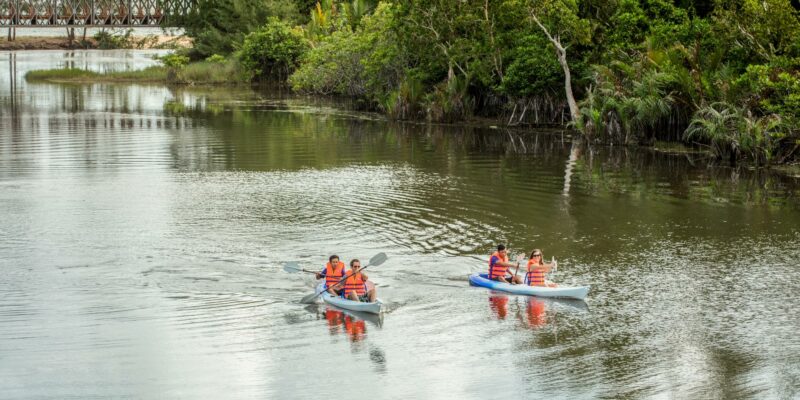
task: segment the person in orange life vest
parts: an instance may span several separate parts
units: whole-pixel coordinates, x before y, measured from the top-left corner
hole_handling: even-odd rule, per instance
[[[519,284],[523,283],[521,277],[516,275],[512,276],[509,268],[518,267],[519,263],[513,263],[509,262],[506,247],[502,244],[497,245],[497,251],[490,256],[489,263],[489,271],[488,275],[489,279],[501,282],[515,284]]]
[[[325,286],[327,290],[331,295],[336,296],[340,295],[344,285],[344,283],[337,284],[345,275],[345,264],[339,260],[338,255],[331,255],[328,262],[321,272],[316,274],[316,278],[319,279],[326,278]]]
[[[557,287],[556,284],[545,279],[545,274],[551,270],[554,264],[547,264],[543,262],[543,252],[539,249],[534,249],[531,254],[527,264],[527,272],[525,280],[528,285],[533,286],[538,286]]]
[[[344,285],[344,297],[350,300],[362,302],[375,302],[376,298],[376,292],[374,288],[368,288],[366,283],[368,279],[367,275],[360,272],[361,268],[360,262],[357,258],[350,261],[351,269],[348,273],[348,277]]]

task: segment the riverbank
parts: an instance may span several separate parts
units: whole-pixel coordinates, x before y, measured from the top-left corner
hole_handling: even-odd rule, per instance
[[[112,83],[144,83],[204,85],[227,85],[248,84],[247,80],[242,77],[235,63],[227,62],[201,61],[178,67],[162,66],[151,66],[143,69],[122,71],[99,72],[75,68],[38,70],[29,71],[25,75],[26,81],[33,83],[55,83],[90,84],[99,82]]]
[[[182,56],[173,54],[162,58],[163,65],[151,66],[140,70],[100,72],[78,69],[53,69],[28,71],[25,75],[26,81],[33,83],[50,83],[91,84],[100,82],[111,83],[145,83],[171,85],[194,85],[225,86],[238,85],[259,87],[257,83],[251,82],[248,75],[239,62],[234,58],[212,57],[204,61],[188,63],[188,59]],[[533,124],[508,126],[508,116],[487,117],[471,115],[456,121],[449,121],[445,125],[464,126],[478,126],[518,132],[546,127],[564,131],[570,129],[565,125],[547,124],[543,125]],[[708,146],[690,145],[680,141],[658,141],[651,143],[627,143],[627,146],[634,146],[651,149],[657,152],[673,154],[692,154],[706,160],[710,163],[725,163],[725,160],[719,160]],[[790,148],[781,159],[776,159],[769,163],[752,163],[740,160],[743,165],[753,167],[768,167],[786,176],[799,177],[797,163],[796,146],[793,152]],[[430,124],[431,120],[408,120]],[[390,113],[384,112],[388,119],[394,119]],[[172,59],[185,59],[178,62]],[[365,109],[362,103],[358,108]]]
[[[110,48],[103,45],[103,41],[91,36],[83,38],[79,35],[72,40],[65,36],[19,36],[9,41],[4,34],[0,39],[0,51],[46,50],[94,49]],[[164,49],[187,48],[191,46],[191,40],[185,36],[153,35],[135,36],[131,35],[127,37],[125,42],[119,48],[142,49]],[[115,36],[109,33],[109,37]],[[115,35],[121,37],[123,35]]]

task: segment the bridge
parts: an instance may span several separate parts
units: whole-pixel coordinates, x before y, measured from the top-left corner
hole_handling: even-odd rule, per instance
[[[11,28],[34,27],[38,28],[55,27],[77,28],[82,27],[150,27],[170,25],[170,21],[178,17],[187,15],[193,8],[195,4],[194,0],[0,0],[0,28],[5,27]]]

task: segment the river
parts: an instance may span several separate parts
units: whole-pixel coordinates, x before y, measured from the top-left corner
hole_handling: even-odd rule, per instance
[[[378,115],[354,111],[345,102],[246,89],[101,84],[67,85],[26,83],[22,75],[28,70],[68,65],[100,71],[152,66],[151,51],[37,51],[0,54],[0,368],[0,398],[310,398],[314,397],[506,399],[517,398],[787,398],[800,397],[800,211],[800,179],[762,171],[708,165],[702,154],[672,154],[654,149],[573,146],[568,135],[556,132],[509,132],[503,129],[387,122]],[[559,260],[556,282],[593,285],[586,302],[508,296],[469,286],[467,275],[484,270],[491,248],[502,241],[515,253],[538,248]],[[307,269],[320,270],[329,255],[366,260],[380,251],[390,256],[385,264],[367,270],[387,308],[382,318],[353,316],[327,306],[297,303],[313,289],[313,276],[283,271],[283,262],[295,260]]]

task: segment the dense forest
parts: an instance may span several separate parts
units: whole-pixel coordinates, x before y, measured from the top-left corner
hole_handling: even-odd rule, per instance
[[[679,141],[705,147],[719,159],[733,162],[744,159],[760,165],[796,161],[800,142],[800,3],[796,0],[720,0],[716,1],[616,0],[408,0],[404,1],[260,0],[199,0],[195,13],[181,22],[194,44],[186,56],[194,60],[224,60],[251,81],[285,83],[301,93],[350,96],[365,108],[378,110],[395,119],[424,119],[440,122],[453,122],[476,117],[496,118],[508,125],[559,125],[572,127],[593,141],[626,144]]]

